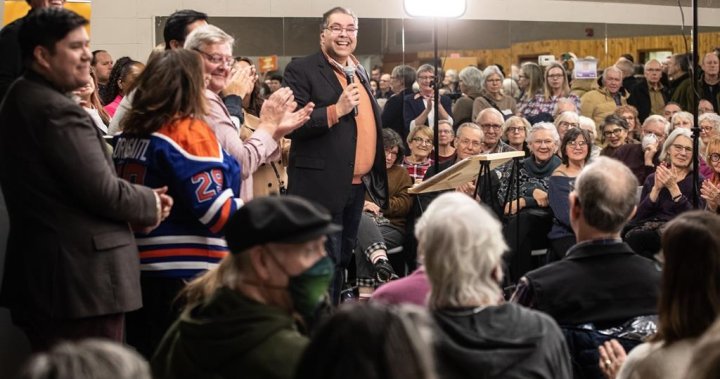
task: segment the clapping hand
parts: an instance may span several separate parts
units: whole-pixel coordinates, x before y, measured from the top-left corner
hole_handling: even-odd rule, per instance
[[[702,184],[700,191],[701,197],[706,200],[708,210],[717,211],[718,205],[720,205],[720,188],[714,184],[709,180],[705,180]]]

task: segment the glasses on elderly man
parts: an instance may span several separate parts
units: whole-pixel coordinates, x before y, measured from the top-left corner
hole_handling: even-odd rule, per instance
[[[230,56],[225,56],[218,54],[210,54],[199,49],[193,49],[203,55],[210,63],[215,64],[223,64],[227,66],[232,66],[234,63],[234,57]]]

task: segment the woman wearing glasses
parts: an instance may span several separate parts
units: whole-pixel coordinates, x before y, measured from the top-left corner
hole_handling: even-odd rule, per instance
[[[504,213],[507,218],[507,225],[504,229],[505,237],[512,252],[505,256],[510,273],[509,280],[514,283],[528,271],[532,268],[531,249],[541,247],[546,247],[547,234],[552,226],[552,215],[549,208],[548,191],[549,178],[556,168],[561,164],[561,160],[556,154],[559,143],[559,136],[554,125],[550,123],[536,123],[529,132],[528,142],[530,147],[531,155],[520,162],[519,177],[519,195],[516,191],[516,184],[510,185],[511,165],[507,165],[499,171],[500,179],[500,188],[498,192],[498,201],[504,205]]]
[[[711,168],[712,172],[708,179],[703,182],[700,190],[701,196],[707,203],[707,209],[717,213],[720,208],[720,137],[716,136],[711,139],[707,142],[707,148],[705,158],[705,160]]]
[[[627,122],[622,118],[613,114],[606,117],[603,124],[601,140],[605,145],[600,154],[603,156],[607,156],[612,157],[618,148],[627,143],[629,132]]]
[[[576,243],[576,237],[570,225],[568,196],[572,190],[572,185],[576,176],[578,175],[590,158],[590,153],[593,139],[587,131],[579,128],[575,128],[567,131],[561,143],[560,151],[562,163],[553,173],[549,180],[548,194],[549,204],[553,212],[553,224],[548,236],[550,244],[547,255],[547,261],[551,262],[562,259],[565,255],[568,249]]]
[[[405,130],[410,131],[417,125],[424,125],[433,126],[435,114],[434,107],[437,102],[434,98],[434,86],[436,79],[434,66],[428,64],[424,64],[417,69],[417,81],[420,91],[416,94],[406,96],[404,100],[404,107],[403,114]],[[448,120],[453,125],[451,98],[445,95],[441,95],[439,111],[439,120]]]
[[[709,165],[707,158],[709,154],[707,154],[707,148],[710,141],[716,137],[720,137],[720,116],[714,113],[707,113],[699,116],[698,121],[700,128],[700,152],[704,154],[699,155],[699,172],[706,178],[710,178],[714,173],[714,167]]]
[[[558,115],[554,121],[554,124],[562,141],[566,132],[571,129],[579,128],[579,115],[575,112],[570,111],[566,111]]]
[[[472,118],[474,121],[476,119],[481,110],[492,107],[496,109],[502,113],[505,119],[516,113],[516,104],[515,99],[507,95],[503,94],[502,90],[504,78],[503,74],[497,66],[492,65],[487,67],[483,72],[480,96],[476,97],[473,103]]]
[[[693,151],[691,130],[681,128],[677,128],[667,137],[660,155],[660,163],[657,167],[655,173],[649,175],[644,182],[641,194],[641,200],[635,217],[629,226],[624,238],[636,253],[652,259],[660,248],[660,239],[664,224],[680,214],[693,208],[692,201],[693,178],[692,155]],[[700,206],[705,207],[703,198]]]
[[[422,124],[411,129],[407,139],[407,141],[410,151],[410,155],[404,158],[402,164],[407,170],[414,183],[421,183],[429,167],[435,162],[430,156],[433,150],[433,145],[434,131],[428,126]]]
[[[526,156],[530,156],[530,151],[526,139],[531,126],[527,120],[518,116],[513,116],[506,120],[503,126],[502,137],[507,144],[518,151],[524,151]]]
[[[543,92],[537,94],[527,103],[521,102],[520,113],[532,123],[540,114],[545,114],[552,115],[559,98],[568,98],[574,102],[577,109],[580,109],[580,99],[575,95],[571,93],[566,72],[563,66],[559,63],[553,63],[546,67],[544,77],[545,79]]]

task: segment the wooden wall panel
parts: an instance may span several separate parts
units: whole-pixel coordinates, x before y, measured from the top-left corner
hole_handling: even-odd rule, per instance
[[[477,57],[480,68],[497,62],[507,68],[512,64],[519,63],[522,57],[549,54],[559,57],[563,53],[572,52],[579,57],[593,56],[598,59],[600,68],[613,64],[621,54],[629,53],[633,55],[637,61],[641,51],[668,50],[678,53],[686,51],[682,36],[677,35],[673,36],[647,36],[623,38],[613,38],[607,40],[607,55],[605,51],[605,40],[550,40],[516,43],[506,49],[478,50],[443,50],[448,56],[455,53],[462,57]],[[702,54],[720,46],[720,32],[699,33],[699,50]],[[423,51],[413,55],[422,62],[432,61],[433,51]],[[688,47],[691,48],[691,41],[688,37]]]

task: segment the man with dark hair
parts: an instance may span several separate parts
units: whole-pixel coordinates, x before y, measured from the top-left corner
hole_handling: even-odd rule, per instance
[[[271,93],[275,92],[282,87],[282,83],[283,79],[282,75],[278,73],[274,73],[270,75],[269,75],[267,81],[266,79],[266,83],[270,89]]]
[[[397,132],[402,138],[405,147],[405,151],[409,151],[406,141],[408,133],[405,131],[403,121],[403,107],[404,97],[413,93],[412,88],[416,78],[416,72],[413,67],[406,65],[400,65],[393,68],[390,77],[391,90],[393,94],[387,101],[383,109],[382,116],[382,124],[384,128],[390,128]]]
[[[589,324],[598,330],[621,326],[625,323],[638,317],[655,314],[659,292],[660,270],[652,261],[635,254],[631,248],[620,239],[620,232],[636,210],[636,194],[638,183],[633,173],[619,161],[606,157],[598,157],[579,174],[575,181],[575,190],[569,195],[570,207],[569,212],[571,226],[579,242],[571,248],[563,259],[527,273],[520,281],[512,300],[526,306],[550,314],[561,326],[572,327]],[[592,366],[596,367],[598,359],[591,359]],[[569,343],[571,350],[579,348]],[[591,349],[596,352],[597,347],[593,345]]]
[[[187,36],[194,30],[199,27],[207,24],[208,16],[204,13],[188,9],[177,11],[171,14],[166,21],[163,31],[163,35],[165,40],[165,50],[183,48]],[[123,97],[112,119],[108,128],[110,134],[115,134],[121,132],[120,123],[125,113],[130,107],[132,99],[132,92],[127,96]]]
[[[667,90],[671,101],[678,103],[683,110],[689,112],[696,113],[694,96],[692,92],[692,84],[689,72],[691,59],[689,54],[676,54],[670,57],[668,64],[668,74],[670,82]]]
[[[113,60],[110,54],[104,50],[96,50],[92,52],[91,65],[95,71],[96,75],[99,98],[102,99],[106,97],[105,93],[107,90],[108,82],[113,66]]]
[[[163,35],[165,43],[165,50],[182,48],[184,44],[186,36],[196,28],[199,26],[208,24],[208,15],[204,13],[189,9],[185,9],[183,10],[179,10],[171,14],[166,21],[163,31]]]
[[[89,40],[85,27],[89,22],[73,12],[58,7],[35,11],[24,20],[19,32],[20,50],[28,71],[11,86],[0,109],[0,181],[7,205],[11,226],[0,304],[9,308],[14,323],[26,333],[34,350],[43,350],[62,339],[79,339],[96,336],[123,342],[124,313],[141,307],[138,252],[128,222],[141,231],[151,230],[169,215],[173,200],[164,194],[167,188],[155,189],[129,183],[117,177],[101,136],[88,114],[66,94],[90,81],[90,61]]]
[[[388,195],[386,169],[379,107],[373,97],[366,71],[352,54],[357,46],[358,22],[357,16],[347,8],[335,7],[323,15],[320,31],[320,42],[321,52],[291,61],[285,71],[284,83],[292,89],[299,108],[312,101],[315,105],[310,120],[289,136],[292,140],[290,151],[288,173],[288,193],[302,196],[315,201],[329,209],[334,222],[343,226],[342,232],[330,234],[327,245],[328,252],[335,263],[335,276],[331,291],[333,302],[338,303],[344,279],[344,272],[351,259],[363,206],[366,188],[375,203],[385,209]]]
[[[48,7],[63,7],[65,0],[25,0],[31,8],[29,13],[25,17],[18,19],[2,28],[0,32],[0,63],[0,103],[13,81],[23,73],[24,67],[20,52],[20,48],[18,40],[18,33],[27,16],[31,14],[36,10]]]

